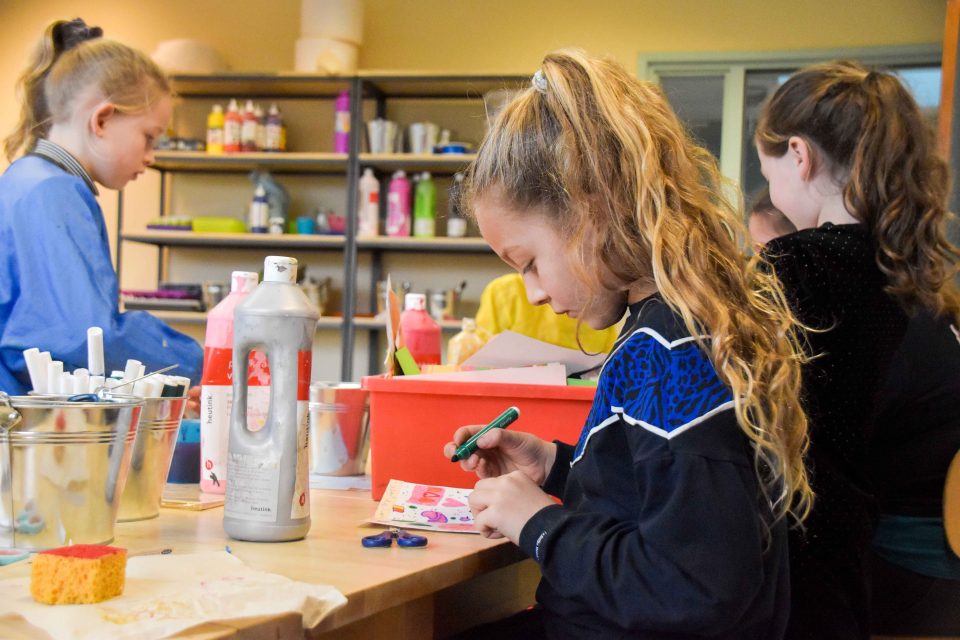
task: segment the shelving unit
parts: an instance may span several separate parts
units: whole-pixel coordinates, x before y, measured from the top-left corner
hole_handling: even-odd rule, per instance
[[[361,150],[366,119],[387,116],[393,105],[445,101],[465,101],[475,108],[478,119],[483,117],[482,95],[490,90],[521,86],[529,80],[527,75],[491,74],[404,73],[371,71],[344,78],[295,73],[234,73],[211,76],[180,75],[172,78],[175,91],[182,100],[246,99],[320,101],[330,102],[345,89],[351,92],[351,131],[350,150],[347,154],[314,149],[277,153],[242,153],[211,156],[203,152],[159,151],[152,168],[160,173],[159,214],[178,215],[170,201],[177,175],[237,176],[258,169],[282,176],[343,176],[347,228],[344,236],[205,233],[124,229],[121,193],[118,221],[118,239],[159,247],[158,279],[163,279],[176,250],[275,250],[341,252],[343,257],[342,317],[321,317],[317,331],[340,331],[340,378],[354,380],[354,351],[358,332],[368,333],[368,372],[377,372],[383,357],[378,343],[385,322],[358,313],[358,256],[369,262],[370,281],[362,283],[370,292],[369,308],[376,309],[376,282],[383,277],[385,256],[494,256],[490,248],[481,238],[394,238],[390,237],[356,238],[354,232],[357,209],[359,176],[364,168],[372,168],[381,182],[381,218],[385,217],[389,177],[393,171],[426,172],[445,177],[463,169],[476,157],[472,154],[371,154]],[[174,323],[203,325],[206,313],[161,311],[155,315]],[[441,322],[444,333],[459,331],[460,321]],[[121,264],[118,248],[118,271]]]

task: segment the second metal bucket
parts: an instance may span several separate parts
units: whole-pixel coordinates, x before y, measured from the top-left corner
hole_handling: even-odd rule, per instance
[[[126,396],[114,396],[106,402],[68,402],[58,397],[8,396],[0,392],[0,547],[39,550],[77,543],[104,544],[112,541],[121,494],[128,475],[132,450],[143,405],[143,399]]]
[[[131,456],[130,471],[123,494],[118,515],[119,523],[159,517],[161,496],[165,485],[187,399],[183,397],[177,398],[155,397],[146,399]]]
[[[368,392],[355,383],[323,382],[313,382],[310,387],[309,421],[310,470],[313,474],[336,476],[361,475],[364,471],[364,464],[369,445],[368,402]]]

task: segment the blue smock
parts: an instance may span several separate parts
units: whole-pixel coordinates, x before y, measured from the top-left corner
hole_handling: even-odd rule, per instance
[[[50,352],[53,359],[63,361],[65,372],[87,367],[86,328],[97,325],[103,329],[105,372],[124,369],[127,358],[141,361],[148,371],[176,363],[180,366],[170,373],[191,378],[191,384],[199,383],[204,352],[195,340],[174,330],[148,312],[118,312],[118,281],[112,265],[106,227],[101,208],[86,181],[45,158],[28,154],[12,163],[0,178],[0,357],[0,389],[14,396],[26,393],[31,387],[22,351],[31,347]]]

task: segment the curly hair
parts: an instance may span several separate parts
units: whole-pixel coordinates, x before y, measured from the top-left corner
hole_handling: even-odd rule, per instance
[[[762,109],[756,131],[756,141],[765,154],[781,158],[787,151],[789,138],[796,135],[811,143],[815,170],[829,170],[843,189],[844,203],[852,215],[869,229],[877,246],[876,262],[888,281],[886,290],[909,311],[921,308],[960,321],[960,297],[953,282],[960,253],[946,238],[945,226],[951,215],[947,209],[949,174],[946,162],[937,154],[933,130],[927,125],[915,100],[894,74],[870,69],[853,61],[839,61],[809,66],[794,74],[772,94]]]
[[[559,50],[544,58],[538,84],[520,93],[496,118],[469,171],[463,193],[466,206],[491,192],[514,210],[545,209],[567,243],[580,281],[589,294],[584,310],[605,291],[655,285],[664,299],[683,319],[692,336],[697,336],[721,378],[732,390],[738,423],[753,443],[757,475],[775,521],[789,515],[798,523],[807,517],[813,498],[802,458],[808,446],[807,418],[799,402],[802,358],[797,342],[797,325],[776,279],[761,264],[761,258],[744,259],[745,232],[740,204],[731,200],[714,158],[693,141],[656,85],[633,78],[619,64],[574,50]],[[599,282],[591,264],[605,266],[613,281]]]

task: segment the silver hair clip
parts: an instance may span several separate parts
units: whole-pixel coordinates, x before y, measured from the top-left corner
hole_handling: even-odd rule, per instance
[[[546,94],[548,86],[547,80],[542,69],[538,69],[531,78],[532,85],[540,94]]]

